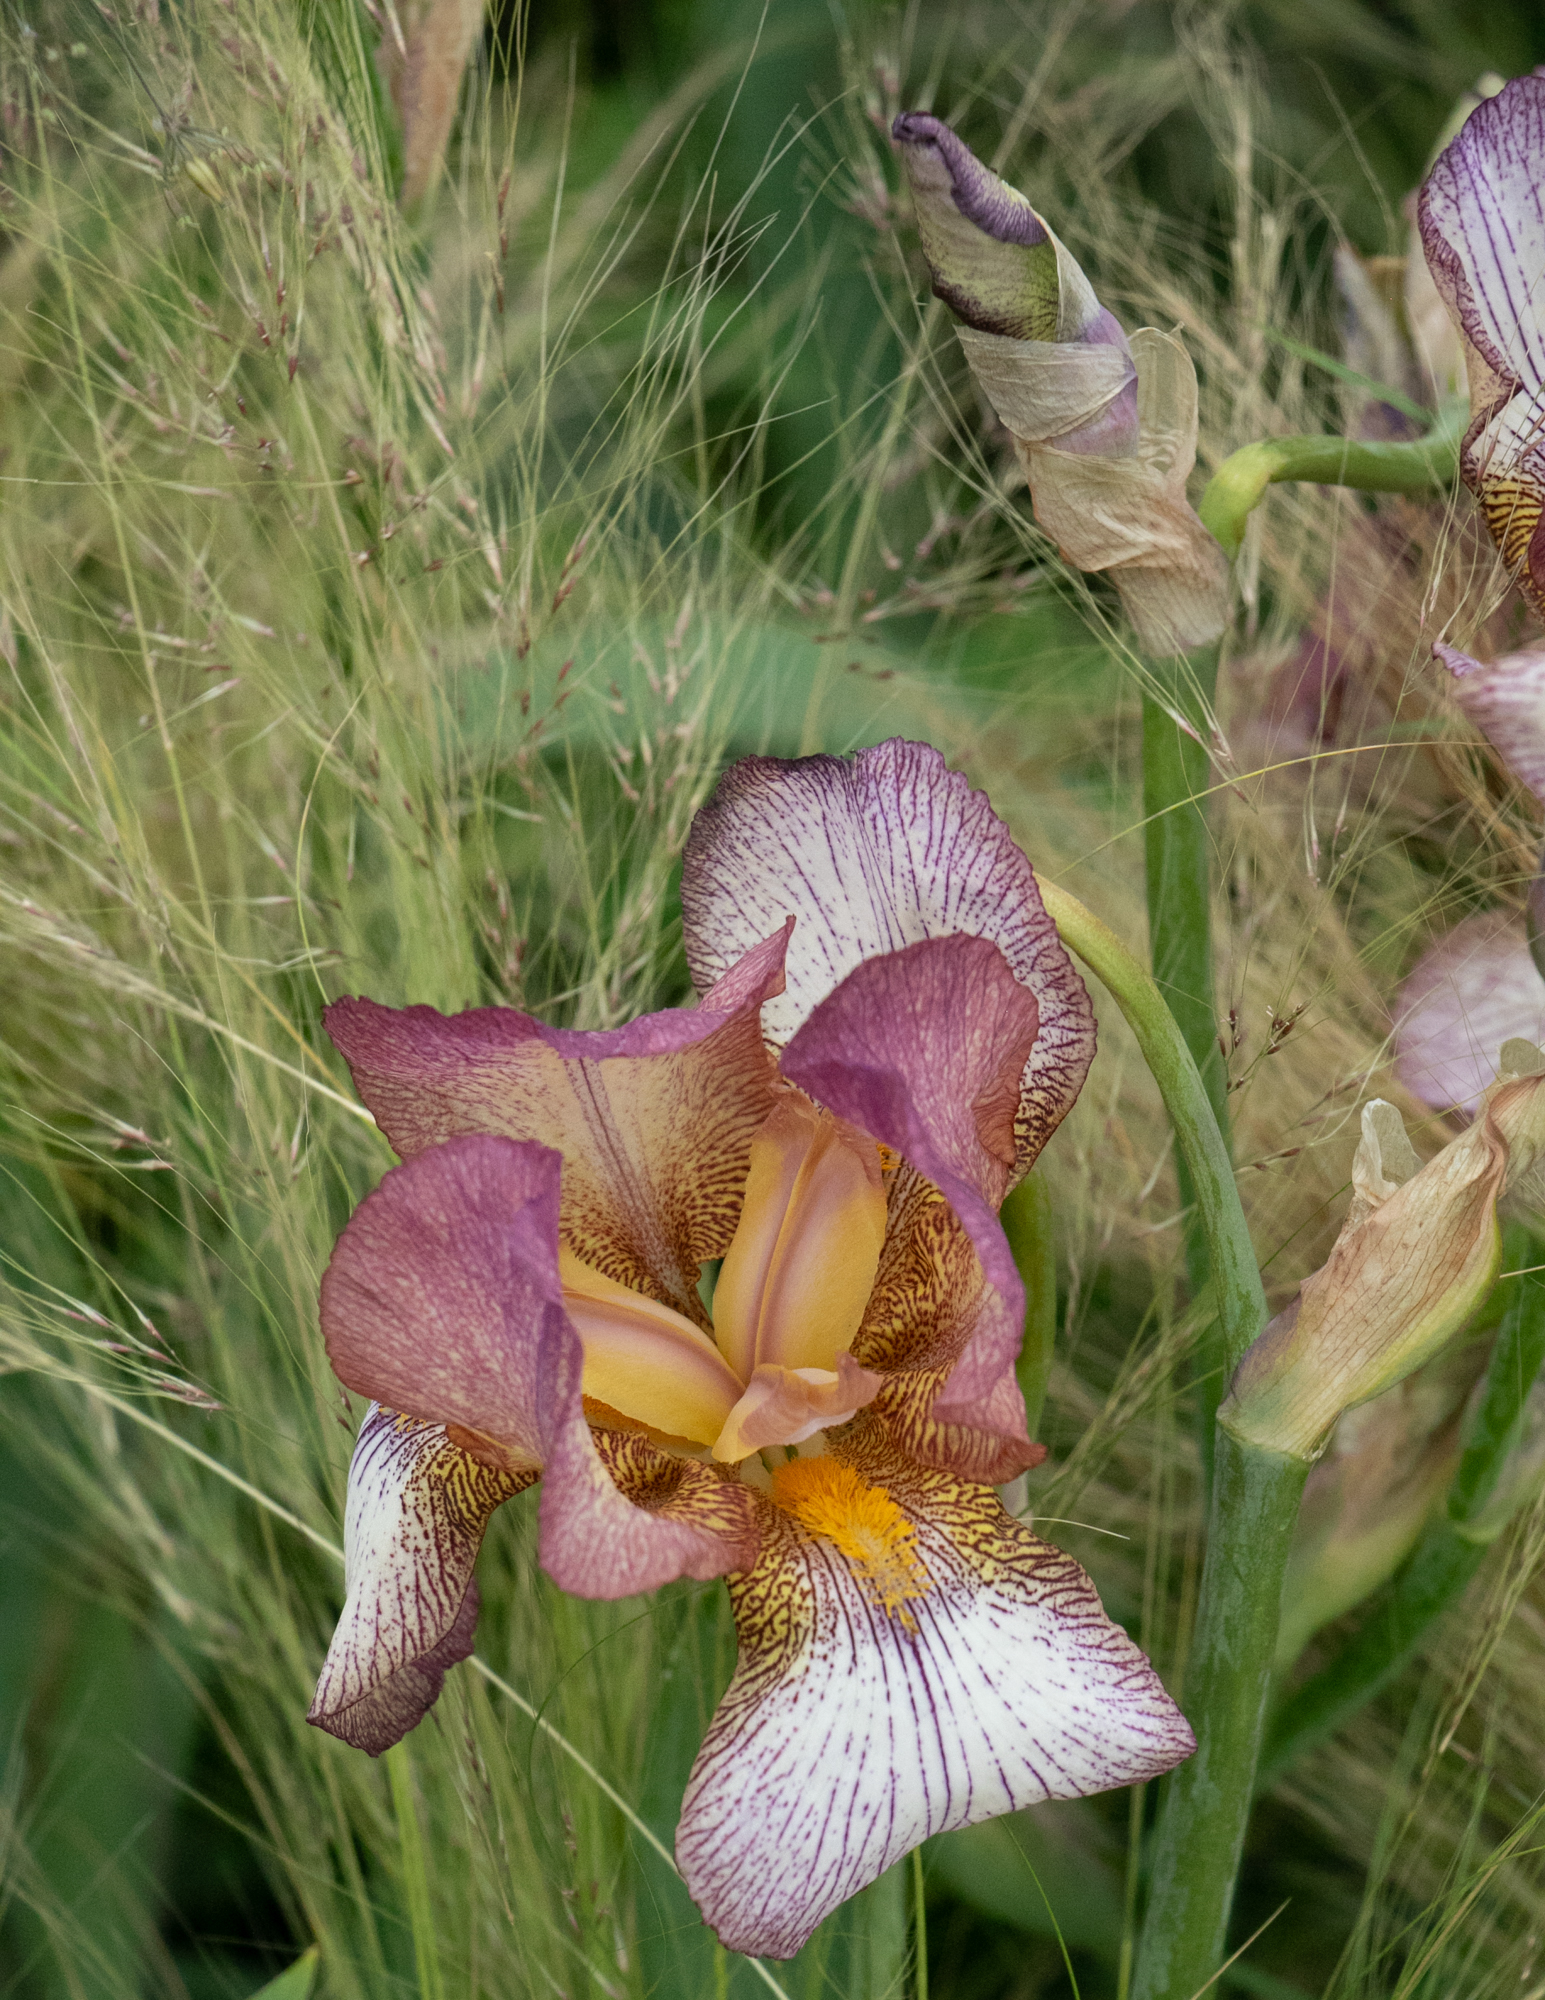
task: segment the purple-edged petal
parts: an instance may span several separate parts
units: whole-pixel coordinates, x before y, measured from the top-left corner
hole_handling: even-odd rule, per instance
[[[1511,772],[1539,798],[1545,802],[1545,645],[1537,645],[1497,657],[1484,665],[1454,648],[1438,642],[1433,653],[1455,676],[1455,694],[1467,717],[1483,731]]]
[[[452,1139],[390,1171],[346,1226],[323,1282],[322,1323],[334,1369],[349,1387],[447,1429],[454,1442],[508,1473],[542,1470],[541,1559],[560,1586],[582,1596],[618,1596],[655,1587],[682,1574],[705,1578],[745,1564],[755,1547],[748,1489],[725,1487],[715,1470],[650,1448],[648,1478],[631,1471],[625,1492],[608,1469],[609,1435],[592,1433],[583,1408],[583,1345],[562,1304],[558,1236],[560,1159],[548,1148],[479,1134]]]
[[[1428,948],[1402,986],[1395,1004],[1397,1073],[1407,1089],[1429,1106],[1475,1115],[1485,1090],[1495,1081],[1501,1047],[1512,1038],[1545,1043],[1545,984],[1531,957],[1523,918],[1504,912],[1488,912],[1465,919]]]
[[[1139,1649],[1107,1616],[1080,1566],[1008,1516],[990,1490],[878,1456],[855,1464],[898,1526],[890,1536],[895,1578],[856,1568],[832,1537],[772,1508],[757,1567],[730,1581],[740,1643],[739,1663],[695,1763],[683,1804],[675,1851],[689,1890],[726,1946],[750,1954],[790,1957],[825,1916],[928,1836],[1052,1798],[1069,1798],[1151,1778],[1179,1763],[1195,1747],[1188,1727]]]
[[[449,1142],[390,1171],[355,1211],[338,1242],[321,1286],[321,1323],[333,1369],[348,1387],[398,1411],[495,1441],[508,1471],[537,1471],[545,1458],[544,1418],[537,1395],[543,1343],[579,1343],[562,1308],[557,1252],[561,1158],[548,1148],[491,1137],[468,1137]]]
[[[1039,1008],[1039,1030],[1021,1080],[1014,1177],[1021,1176],[1072,1105],[1093,1058],[1096,1034],[1088,994],[1042,904],[1031,866],[986,800],[930,746],[893,740],[849,759],[821,756],[795,761],[749,758],[731,767],[692,827],[683,866],[682,893],[687,960],[698,990],[708,989],[755,942],[791,914],[796,919],[785,965],[786,987],[763,1007],[763,1026],[774,1047],[783,1046],[819,1003],[862,961],[928,938],[963,934],[993,941]]]
[[[378,1756],[413,1728],[439,1695],[446,1669],[471,1654],[478,1606],[472,1571],[488,1519],[497,1506],[537,1476],[534,1471],[516,1477],[483,1463],[455,1445],[439,1425],[426,1425],[373,1404],[361,1428],[350,1467],[346,1511],[346,1599],[307,1720],[356,1747]]]
[[[753,1135],[773,1105],[773,1079],[758,1027],[761,1004],[781,989],[785,937],[781,915],[721,968],[724,978],[695,1009],[670,1009],[605,1032],[558,1031],[508,1008],[475,1009],[449,1018],[424,1005],[395,1010],[365,999],[343,999],[326,1010],[327,1029],[350,1063],[360,1093],[398,1152],[409,1158],[456,1134],[492,1133],[551,1147],[563,1156],[562,1223],[565,1239],[584,1261],[615,1281],[659,1299],[701,1325],[706,1323],[697,1289],[700,1262],[725,1254],[738,1218]]]
[[[962,345],[985,393],[1015,436],[1057,441],[1063,450],[1131,456],[1138,445],[1137,375],[1124,331],[1096,296],[1083,271],[1023,195],[982,164],[947,125],[925,112],[899,115],[892,132],[908,176],[933,291],[963,320]]]
[[[1538,610],[1545,612],[1545,351],[1545,183],[1539,164],[1545,153],[1545,76],[1517,78],[1477,108],[1436,162],[1419,196],[1418,215],[1422,245],[1436,285],[1466,344],[1472,420],[1461,453],[1461,474],[1478,499],[1497,547]]]
[[[921,1327],[930,1351],[906,1353],[889,1343],[893,1366],[954,1363],[931,1405],[934,1419],[997,1435],[1004,1449],[1021,1454],[1008,1477],[1030,1464],[1030,1447],[1013,1369],[1023,1330],[1024,1291],[996,1214],[1014,1171],[1018,1081],[1038,1031],[1038,1008],[996,945],[981,937],[954,936],[926,940],[859,965],[812,1013],[783,1054],[784,1075],[838,1116],[876,1137],[942,1194],[971,1239],[986,1286],[957,1258],[957,1281],[968,1286],[969,1309],[926,1288],[931,1311]],[[959,1354],[939,1355],[940,1322],[954,1319],[965,1341]],[[860,1338],[856,1357],[867,1365],[871,1354]]]

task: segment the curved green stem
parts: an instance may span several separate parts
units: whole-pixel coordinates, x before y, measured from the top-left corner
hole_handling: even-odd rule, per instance
[[[1054,1352],[1057,1322],[1056,1257],[1051,1198],[1044,1172],[1032,1172],[1009,1194],[1000,1211],[1000,1219],[1026,1292],[1025,1336],[1015,1372],[1025,1401],[1028,1434],[1035,1437],[1043,1410]]]
[[[1223,1960],[1232,1898],[1251,1806],[1278,1630],[1282,1583],[1308,1463],[1240,1441],[1218,1428],[1209,1530],[1185,1700],[1198,1748],[1169,1778],[1156,1834],[1148,1909],[1139,1946],[1131,2000],[1187,2000],[1208,1987]]]
[[[1203,1229],[1222,1339],[1224,1366],[1231,1371],[1266,1322],[1265,1298],[1231,1162],[1205,1084],[1181,1030],[1150,973],[1106,925],[1069,893],[1042,879],[1040,886],[1043,901],[1065,943],[1083,960],[1109,990],[1135,1033],[1143,1057],[1159,1088],[1195,1191]]]
[[[1450,486],[1457,474],[1460,443],[1469,420],[1469,401],[1457,397],[1445,403],[1427,436],[1405,443],[1365,442],[1333,436],[1293,436],[1261,440],[1238,449],[1221,465],[1206,488],[1198,508],[1199,519],[1232,559],[1239,552],[1248,518],[1270,484],[1295,481],[1338,485],[1374,492],[1424,493]]]
[[[1226,1068],[1218,1042],[1211,944],[1211,842],[1205,804],[1211,765],[1200,734],[1207,728],[1218,663],[1218,648],[1212,645],[1189,656],[1149,663],[1152,686],[1143,696],[1143,787],[1146,885],[1152,972],[1200,1073],[1225,1147],[1228,1141]],[[1214,1331],[1202,1337],[1193,1361],[1203,1465],[1210,1481],[1213,1423],[1227,1378]],[[1186,1211],[1185,1258],[1191,1294],[1201,1294],[1210,1272],[1206,1235],[1187,1158],[1182,1151],[1176,1161],[1180,1200]]]

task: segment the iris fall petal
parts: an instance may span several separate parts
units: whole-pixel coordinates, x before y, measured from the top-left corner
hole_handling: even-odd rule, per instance
[[[1048,1799],[1073,1797],[1155,1776],[1191,1752],[1192,1734],[1139,1649],[1106,1615],[1081,1568],[1008,1516],[991,1490],[892,1463],[880,1497],[902,1519],[894,1556],[911,1574],[886,1609],[871,1573],[785,1512],[766,1528],[758,1566],[730,1582],[741,1646],[739,1664],[694,1765],[684,1801],[675,1852],[688,1887],[724,1944],[741,1952],[791,1957],[822,1919],[927,1836]]]
[[[497,1506],[537,1476],[535,1470],[516,1477],[488,1466],[453,1444],[444,1431],[373,1405],[364,1420],[351,1462],[346,1513],[346,1602],[325,1661],[308,1719],[350,1744],[377,1756],[412,1729],[438,1697],[446,1670],[471,1653],[477,1612],[473,1567],[488,1519]]]
[[[1464,342],[1472,418],[1461,450],[1461,475],[1478,500],[1497,548],[1538,612],[1545,616],[1545,244],[1545,186],[1539,167],[1545,151],[1545,76],[1518,77],[1480,104],[1438,159],[1419,195],[1418,216],[1423,250],[1435,284]]]

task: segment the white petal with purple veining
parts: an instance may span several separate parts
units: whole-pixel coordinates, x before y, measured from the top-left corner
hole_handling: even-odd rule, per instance
[[[752,757],[732,766],[694,823],[684,862],[682,889],[686,950],[694,982],[703,992],[743,953],[742,937],[761,938],[791,913],[796,920],[785,963],[786,989],[763,1006],[763,1028],[774,1047],[784,1046],[820,1001],[863,961],[934,936],[973,935],[995,942],[1040,1008],[1040,1031],[1023,1075],[1021,1124],[1045,1140],[1075,1099],[1094,1053],[1094,1023],[1088,995],[1042,904],[1032,868],[988,802],[931,747],[895,739],[848,759],[822,756],[792,762]]]
[[[1395,1005],[1397,1075],[1418,1099],[1437,1109],[1457,1108],[1470,1117],[1477,1111],[1483,1093],[1495,1080],[1501,1046],[1511,1038],[1540,1043],[1545,1037],[1545,985],[1529,953],[1523,918],[1504,912],[1488,912],[1464,920],[1428,948],[1402,986]]]
[[[377,1755],[408,1732],[438,1696],[446,1669],[470,1653],[477,1606],[472,1571],[487,1521],[496,1507],[527,1482],[486,1466],[451,1441],[443,1427],[418,1422],[372,1404],[362,1425],[350,1466],[345,1525],[346,1599],[307,1719],[353,1745]]]
[[[1437,643],[1433,652],[1456,678],[1454,692],[1465,714],[1482,730],[1514,775],[1540,799],[1545,802],[1545,643],[1500,656],[1485,665],[1444,643]]]
[[[1419,218],[1423,245],[1440,289],[1450,297],[1463,331],[1497,375],[1510,375],[1536,391],[1545,380],[1545,174],[1545,77],[1517,78],[1474,111],[1455,140],[1441,153],[1420,193]]]
[[[684,1800],[675,1851],[688,1887],[723,1944],[746,1953],[790,1957],[822,1919],[926,1837],[1048,1799],[1075,1797],[1152,1777],[1178,1763],[1194,1746],[1190,1731],[1140,1650],[1107,1616],[1080,1566],[1011,1519],[988,1489],[914,1474],[907,1505],[930,1586],[898,1615],[878,1605],[832,1542],[788,1522],[768,1530],[756,1569],[730,1581],[742,1646],[740,1663],[698,1755]]]

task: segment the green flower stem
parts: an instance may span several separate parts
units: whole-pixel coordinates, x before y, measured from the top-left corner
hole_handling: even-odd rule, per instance
[[[1338,485],[1374,492],[1424,493],[1449,487],[1457,475],[1460,444],[1469,421],[1468,399],[1454,398],[1444,404],[1431,430],[1423,438],[1403,443],[1364,442],[1333,436],[1294,436],[1261,440],[1241,448],[1225,460],[1206,487],[1197,513],[1232,560],[1241,546],[1248,517],[1271,484],[1294,481]]]
[[[1247,1444],[1220,1428],[1217,1433],[1209,1531],[1184,1703],[1198,1740],[1197,1752],[1169,1778],[1156,1834],[1148,1908],[1139,1944],[1131,2000],[1187,2000],[1207,1986],[1222,1963],[1232,1899],[1252,1798],[1277,1640],[1282,1581],[1309,1464]]]
[[[1034,1438],[1042,1415],[1053,1358],[1057,1323],[1056,1259],[1051,1197],[1044,1173],[1032,1172],[1012,1191],[1002,1206],[1000,1217],[1026,1293],[1025,1336],[1016,1370],[1025,1402],[1028,1433]]]
[[[446,2000],[434,1924],[432,1895],[414,1791],[409,1748],[404,1740],[389,1748],[383,1760],[387,1767],[399,1841],[402,1885],[413,1943],[420,2000]]]
[[[1218,662],[1216,646],[1149,666],[1154,686],[1143,699],[1143,761],[1146,881],[1151,960],[1155,979],[1200,1074],[1221,1136],[1228,1142],[1226,1065],[1217,1039],[1210,932],[1211,898],[1210,841],[1204,801],[1210,783],[1210,760],[1199,736],[1207,727]],[[1206,1228],[1196,1206],[1197,1190],[1183,1149],[1176,1160],[1180,1199],[1189,1214],[1185,1242],[1187,1272],[1193,1297],[1202,1291],[1209,1274]],[[1225,1384],[1221,1356],[1204,1336],[1195,1359],[1203,1456],[1210,1463],[1213,1423]],[[1194,736],[1176,719],[1182,716],[1199,734]]]
[[[1511,1510],[1492,1506],[1499,1478],[1521,1430],[1523,1406],[1545,1360],[1545,1284],[1529,1275],[1505,1281],[1516,1287],[1491,1355],[1483,1398],[1471,1422],[1443,1517],[1433,1523],[1399,1572],[1374,1598],[1355,1632],[1336,1655],[1289,1696],[1275,1716],[1261,1764],[1260,1783],[1270,1783],[1304,1753],[1334,1733],[1412,1660],[1430,1627],[1461,1597]],[[1529,1494],[1512,1495],[1515,1505]]]
[[[1222,1367],[1230,1373],[1266,1322],[1265,1298],[1229,1155],[1205,1084],[1184,1037],[1154,979],[1130,950],[1076,898],[1043,879],[1040,884],[1043,901],[1064,941],[1110,991],[1135,1034],[1144,1059],[1159,1088],[1193,1187],[1204,1236],[1220,1334]]]
[[[1131,2000],[1188,2000],[1219,1968],[1252,1793],[1276,1644],[1283,1573],[1308,1467],[1304,1461],[1257,1449],[1219,1430],[1207,1546],[1184,1705],[1198,1740],[1197,1753],[1172,1776],[1157,1833],[1153,1879]],[[1205,1237],[1224,1368],[1231,1371],[1266,1322],[1266,1303],[1227,1149],[1201,1073],[1158,986],[1130,951],[1077,900],[1043,881],[1042,896],[1064,940],[1112,992],[1131,1026],[1163,1096],[1193,1186]]]

